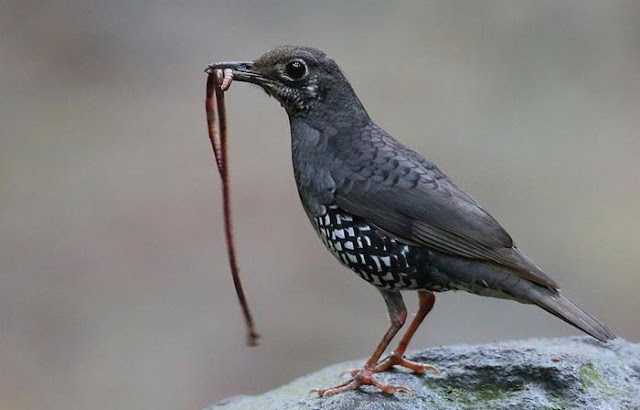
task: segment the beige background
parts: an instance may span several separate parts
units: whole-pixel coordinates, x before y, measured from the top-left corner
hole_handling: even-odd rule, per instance
[[[640,250],[640,3],[634,1],[346,2],[255,1],[202,2],[75,1],[7,1],[0,3],[0,409],[197,409],[229,395],[257,393],[334,362],[367,356],[388,325],[384,303],[375,290],[335,262],[316,238],[299,205],[291,172],[287,118],[278,104],[253,87],[237,83],[228,95],[237,243],[245,284],[264,343],[258,349],[245,348],[242,324],[227,265],[222,234],[219,185],[205,128],[203,105],[206,63],[220,60],[251,59],[277,44],[296,43],[321,47],[340,63],[373,118],[399,139],[425,154],[476,196],[511,233],[521,247],[561,284],[566,294],[610,325],[622,338],[640,340],[638,289]],[[577,334],[575,330],[539,309],[465,294],[443,294],[412,347]],[[415,295],[408,295],[408,305],[414,308]]]

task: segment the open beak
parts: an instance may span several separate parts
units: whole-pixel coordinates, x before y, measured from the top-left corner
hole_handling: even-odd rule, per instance
[[[221,69],[219,70],[231,69],[232,71],[234,81],[240,81],[252,83],[259,85],[263,85],[267,83],[273,82],[273,80],[265,76],[261,73],[252,69],[254,63],[250,61],[240,61],[238,62],[220,62],[209,65],[204,71],[209,74],[214,70]]]

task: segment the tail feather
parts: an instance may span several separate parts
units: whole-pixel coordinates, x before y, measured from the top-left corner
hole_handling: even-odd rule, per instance
[[[596,318],[579,307],[561,294],[558,291],[540,287],[537,293],[534,297],[530,297],[530,301],[554,315],[597,339],[603,342],[617,338],[614,333]]]
[[[480,295],[509,299],[528,304],[534,304],[599,340],[605,342],[616,338],[613,332],[592,315],[586,312],[561,294],[558,290],[541,285],[520,277],[493,265],[480,263],[473,260],[433,252],[433,256],[430,263],[438,268],[432,274],[444,275],[446,282],[451,289],[463,290]]]

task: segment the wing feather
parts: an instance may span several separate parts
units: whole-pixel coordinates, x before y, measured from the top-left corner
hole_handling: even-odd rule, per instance
[[[502,226],[469,195],[452,181],[433,164],[388,136],[380,134],[380,138],[369,137],[366,141],[371,149],[363,153],[368,157],[364,164],[353,156],[340,158],[332,172],[332,176],[336,183],[335,200],[338,205],[347,211],[361,217],[388,233],[408,243],[426,246],[442,252],[496,264],[510,273],[551,288],[558,288],[557,284],[529,259],[515,247],[512,239]],[[358,153],[363,154],[362,143]]]

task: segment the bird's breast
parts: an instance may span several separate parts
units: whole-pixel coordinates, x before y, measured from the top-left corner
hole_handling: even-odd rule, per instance
[[[304,122],[292,120],[291,125],[292,156],[293,170],[297,188],[305,210],[315,216],[323,214],[325,210],[325,206],[334,202],[336,184],[331,175],[331,169],[336,158],[328,142],[329,136],[309,126]]]

